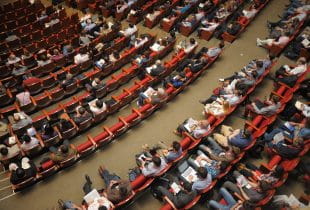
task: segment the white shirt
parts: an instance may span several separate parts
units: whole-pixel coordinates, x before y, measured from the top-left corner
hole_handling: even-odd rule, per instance
[[[162,51],[160,50],[164,49],[164,46],[162,46],[156,42],[149,48],[153,51],[156,52]]]
[[[278,41],[276,41],[272,44],[279,45],[284,45],[289,41],[289,37],[285,36],[281,36]]]
[[[89,55],[87,54],[79,54],[81,53],[77,54],[78,55],[74,56],[74,63],[76,64],[80,64],[84,62],[89,60]]]
[[[128,37],[132,35],[137,31],[137,28],[134,24],[134,26],[132,29],[131,27],[127,28],[124,32],[124,36]]]
[[[103,101],[103,106],[100,108],[99,109],[96,105],[96,101],[99,99],[96,99],[94,100],[90,102],[89,101],[89,105],[91,112],[92,112],[96,115],[97,115],[103,112],[107,109],[106,105]]]
[[[299,65],[296,67],[291,69],[287,69],[287,71],[289,74],[298,75],[302,74],[303,73],[307,70],[307,65]]]
[[[189,43],[184,50],[185,53],[188,53],[192,51],[198,44],[196,41],[195,44],[191,44]]]
[[[29,143],[23,142],[23,145],[22,143],[21,147],[23,150],[28,150],[38,145],[39,143],[38,139],[34,137],[31,137],[31,141]]]
[[[242,12],[246,18],[250,19],[254,17],[257,12],[257,10],[255,9],[251,9],[253,10],[243,10]]]

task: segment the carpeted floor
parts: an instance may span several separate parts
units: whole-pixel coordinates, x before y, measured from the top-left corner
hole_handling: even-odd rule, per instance
[[[213,89],[218,86],[218,79],[228,76],[238,70],[252,59],[265,57],[267,53],[265,50],[256,46],[256,37],[264,38],[268,35],[266,25],[266,20],[277,20],[288,0],[272,0],[233,44],[227,44],[223,54],[219,60],[193,84],[164,107],[142,123],[135,127],[112,143],[101,150],[84,159],[70,168],[66,169],[26,190],[0,201],[0,210],[33,210],[54,209],[57,205],[57,200],[60,198],[64,200],[71,200],[77,203],[81,202],[83,195],[82,186],[85,174],[89,174],[94,183],[94,187],[100,188],[103,184],[98,174],[97,169],[99,165],[104,165],[110,170],[118,174],[122,177],[127,178],[128,169],[135,166],[134,155],[141,150],[141,145],[146,143],[152,145],[162,140],[168,143],[179,138],[172,133],[178,123],[189,117],[201,118],[203,106],[197,101],[211,95]],[[150,193],[146,191],[143,195],[135,200],[135,202],[127,209],[138,210],[151,210],[160,208],[161,203],[152,197]],[[255,91],[254,96],[264,97],[269,93],[272,87],[272,83],[267,79]],[[102,125],[111,125],[117,121],[117,116],[129,113],[131,107],[136,106],[134,101],[133,103],[119,112],[109,117]],[[236,127],[243,125],[243,120],[238,117],[244,109],[240,108],[225,121]],[[141,23],[138,25],[140,34],[144,32],[150,32],[160,37],[166,35],[158,26],[151,30],[143,27]],[[199,40],[195,33],[191,36],[196,38],[199,42],[199,47],[216,45],[219,41],[213,38],[209,42],[205,41]],[[89,133],[94,136],[102,130],[101,125],[91,129]],[[273,70],[282,64],[292,62],[281,56],[277,65]],[[86,134],[71,140],[75,144],[85,140]],[[193,209],[205,209],[204,205],[205,201],[203,201]],[[187,38],[179,34],[177,39],[182,40]],[[299,189],[299,185],[292,185],[293,188]],[[122,21],[123,26],[127,25],[127,21]],[[2,0],[1,4],[9,1],[11,0]],[[75,10],[69,9],[69,13]],[[47,5],[51,3],[45,1]],[[1,190],[0,194],[5,193]]]

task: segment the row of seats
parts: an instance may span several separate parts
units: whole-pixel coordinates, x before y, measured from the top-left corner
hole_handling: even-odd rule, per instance
[[[247,151],[251,149],[255,144],[256,140],[264,134],[261,130],[266,130],[275,120],[277,115],[285,108],[285,104],[290,100],[285,99],[286,103],[283,100],[282,106],[278,113],[273,116],[267,117],[260,115],[255,116],[252,122],[245,122],[245,129],[250,130],[253,134],[253,141],[250,145],[243,149],[241,154],[234,160],[226,170],[219,175],[216,180],[213,180],[212,184],[206,189],[201,192],[201,194],[205,194],[211,190],[219,179],[223,178],[229,172],[233,165],[240,161]],[[276,190],[272,189],[267,192],[267,196],[255,205],[259,206],[263,206],[269,202],[274,194]],[[272,93],[276,93],[284,98],[288,97],[288,94],[282,91],[285,86],[280,85],[275,91],[272,91]],[[307,72],[301,76],[299,80],[296,84],[296,88],[304,80]],[[310,144],[307,144],[304,149],[300,154],[302,157],[309,149]],[[283,164],[285,172],[293,169],[292,168],[288,168],[288,164],[284,162]],[[174,208],[170,208],[174,206],[167,207],[172,204],[169,202],[161,209],[176,209]],[[284,180],[281,180],[272,187],[276,188],[284,183]],[[191,202],[190,207],[194,204],[199,200],[200,196],[196,196],[198,197]],[[293,89],[290,89],[289,94],[291,99],[295,91]],[[294,160],[288,160],[291,162],[297,162]],[[299,160],[301,158],[296,158]],[[187,209],[188,205],[185,209]],[[309,72],[310,68],[308,71]]]
[[[223,39],[224,40],[231,43],[240,35],[253,20],[259,13],[269,2],[269,0],[267,0],[256,9],[257,11],[255,15],[251,18],[248,18],[244,16],[240,16],[238,19],[239,24],[241,25],[241,29],[239,31],[236,35],[232,35],[226,32],[224,32],[221,36]],[[250,9],[254,7],[255,3],[256,2],[253,2],[250,7]]]
[[[24,151],[26,155],[33,156],[40,152],[42,148],[46,147],[47,148],[56,144],[62,139],[70,139],[78,133],[82,132],[89,128],[91,125],[96,124],[102,121],[108,115],[113,113],[123,106],[130,102],[134,98],[126,97],[126,94],[131,94],[130,90],[125,89],[123,93],[118,96],[112,96],[111,99],[114,99],[115,103],[109,107],[106,111],[97,116],[92,120],[87,121],[82,123],[78,126],[71,120],[70,121],[73,126],[72,128],[64,132],[60,132],[56,126],[55,129],[58,135],[54,136],[46,140],[44,142],[39,134],[37,136],[41,141],[41,145],[31,148],[30,150]],[[71,114],[75,111],[78,106],[84,103],[85,99],[91,95],[90,91],[85,93],[78,97],[74,97],[69,101],[63,104],[58,104],[58,107],[48,112],[48,111],[43,110],[43,115],[36,116],[33,120],[32,125],[36,130],[40,130],[42,125],[45,122],[52,120],[57,120],[59,116],[64,113]],[[118,75],[117,79],[114,75],[107,83],[107,85],[98,91],[105,91],[105,94],[112,91],[129,80],[134,77],[139,67],[135,65],[131,68],[124,72],[124,74]],[[146,43],[142,47],[138,48],[133,47],[132,50],[127,51],[131,53],[123,53],[127,55],[133,56],[138,52],[136,51],[143,49],[143,47],[148,47],[152,43],[153,39],[150,39],[150,42]],[[153,63],[155,58],[163,56],[172,49],[173,45],[171,46],[167,46],[166,51],[162,51],[158,53],[153,53],[152,57]],[[23,127],[17,130],[12,131],[11,135],[16,135],[16,139],[24,133],[26,128]],[[79,83],[74,83],[70,89],[67,86],[66,93],[71,94],[77,91],[77,84]],[[36,103],[30,103],[27,107],[33,107],[33,111],[36,107],[37,109]],[[84,62],[91,66],[91,60]],[[91,81],[90,77],[94,75],[91,73],[87,79]],[[101,71],[97,69],[97,75],[100,75]],[[127,58],[127,56],[122,56],[120,60]],[[60,96],[64,97],[66,94],[61,94]],[[84,87],[81,83],[80,88]],[[15,112],[20,109],[17,109],[12,112]],[[102,93],[101,99],[104,95]],[[18,141],[20,146],[22,144]],[[67,91],[71,90],[71,92]],[[98,96],[95,97],[99,98]]]
[[[221,118],[217,118],[211,115],[207,118],[211,126],[210,130],[206,133],[201,138],[197,139],[193,137],[189,134],[188,133],[184,133],[182,134],[184,138],[180,141],[180,143],[182,147],[182,155],[166,167],[159,176],[163,175],[166,172],[174,165],[177,163],[187,155],[189,151],[194,149],[195,148],[209,135],[237,106],[236,106],[230,110],[229,114],[224,116]],[[140,175],[131,183],[132,185],[133,190],[137,193],[142,191],[152,184],[151,183],[156,179],[152,177],[146,177],[142,175]],[[254,88],[251,88],[246,96],[252,92],[255,88],[269,72],[271,68],[270,66],[267,70],[266,68],[266,73],[263,75],[261,77],[253,87]],[[241,153],[243,154],[239,157],[241,158],[236,159],[236,162],[242,158],[245,153]],[[241,102],[245,100],[245,97],[238,103],[243,103]],[[200,72],[196,73],[200,75]],[[198,201],[199,199],[195,200]],[[253,146],[253,144],[250,145]]]
[[[40,177],[37,181],[56,172],[58,170],[72,164],[76,161],[76,157],[68,160],[64,163],[59,166],[50,161],[42,164],[39,171],[40,171]],[[96,147],[97,143],[96,145],[94,144],[88,138],[87,142],[83,143],[77,147],[78,150],[81,158],[93,151]],[[145,89],[151,82],[155,82],[157,78],[153,78],[149,76],[148,75],[145,79],[138,83],[136,82],[133,88],[129,88],[129,90],[134,89],[136,90],[135,93],[139,93],[141,89]],[[176,55],[171,61],[167,63],[167,67],[171,67],[173,64],[175,69],[177,65],[178,64],[175,60],[179,61],[179,59],[178,55],[185,56],[182,58],[186,57],[184,52],[182,50],[182,52]],[[117,98],[121,101],[122,101],[122,97],[126,98],[124,94],[123,96]],[[172,71],[172,69],[167,69],[166,73],[168,73]],[[107,129],[109,128],[105,128],[110,132],[111,130],[113,133],[113,128]],[[95,139],[94,141],[98,140],[102,137],[98,137],[93,138]],[[134,98],[133,91],[131,94],[129,91],[130,96]],[[120,105],[118,102],[118,107],[119,109]],[[142,112],[138,117],[143,114]],[[33,179],[32,181],[30,183],[33,183]],[[136,114],[134,111],[132,112]],[[120,131],[124,129],[119,130]],[[15,188],[18,189],[18,187]]]
[[[168,7],[160,8],[160,14],[156,16],[156,18],[152,20],[151,21],[148,17],[147,19],[147,14],[144,18],[144,26],[145,26],[151,29],[159,23],[160,23],[161,19],[170,14],[172,10],[173,9],[177,6],[181,4],[181,0],[173,0],[169,6]]]

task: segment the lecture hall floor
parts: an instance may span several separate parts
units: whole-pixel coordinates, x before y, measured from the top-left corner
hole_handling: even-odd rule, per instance
[[[197,100],[210,96],[214,88],[218,86],[218,79],[229,76],[240,69],[252,59],[266,57],[267,53],[264,49],[256,46],[256,37],[264,38],[268,35],[266,24],[266,20],[278,20],[278,14],[282,13],[284,6],[290,0],[271,0],[268,4],[242,34],[233,44],[227,44],[221,57],[195,82],[187,89],[170,102],[163,108],[101,150],[98,151],[69,168],[62,171],[22,192],[0,201],[0,210],[53,210],[57,205],[57,200],[60,198],[64,200],[71,200],[77,203],[81,202],[83,196],[82,185],[84,182],[84,175],[87,173],[92,179],[95,187],[100,188],[103,183],[98,174],[97,170],[98,166],[103,164],[110,170],[118,174],[122,177],[127,178],[128,169],[135,166],[134,155],[141,151],[141,145],[146,143],[150,145],[154,145],[160,140],[167,142],[167,144],[178,138],[172,132],[178,123],[189,117],[197,118],[201,118],[202,106]],[[150,193],[147,191],[141,196],[127,209],[136,210],[154,210],[160,208],[161,203],[152,197]],[[272,84],[270,80],[264,80],[262,84],[257,88],[252,96],[257,96],[262,98],[268,94],[272,88]],[[243,108],[239,108],[224,122],[237,127],[243,124],[243,120],[239,117]],[[157,39],[167,34],[159,28],[158,25],[151,30],[142,26],[142,23],[138,24],[140,34],[144,32],[150,32],[157,35]],[[300,184],[293,184],[289,182],[280,192],[302,192]],[[196,38],[199,42],[199,47],[216,45],[219,41],[213,37],[209,42],[198,39],[195,32],[191,37]],[[110,125],[116,121],[118,116],[128,112],[128,107],[124,109],[108,118],[103,124]],[[278,68],[281,64],[293,63],[282,55],[273,70]],[[201,202],[192,209],[206,209],[205,202]],[[76,138],[73,143],[80,142],[86,138],[86,134]],[[95,135],[99,133],[100,128],[95,128],[91,130]],[[1,5],[15,0],[1,0]],[[178,41],[187,38],[181,35],[178,35]],[[50,1],[43,0],[44,4],[50,5]],[[127,26],[127,21],[122,21],[123,27]],[[74,9],[69,8],[68,12],[72,13]]]

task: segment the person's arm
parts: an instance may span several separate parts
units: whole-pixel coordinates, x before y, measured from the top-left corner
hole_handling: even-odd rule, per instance
[[[242,197],[246,200],[250,200],[250,199],[246,193],[245,193],[240,184],[237,184],[238,187],[241,193]]]

